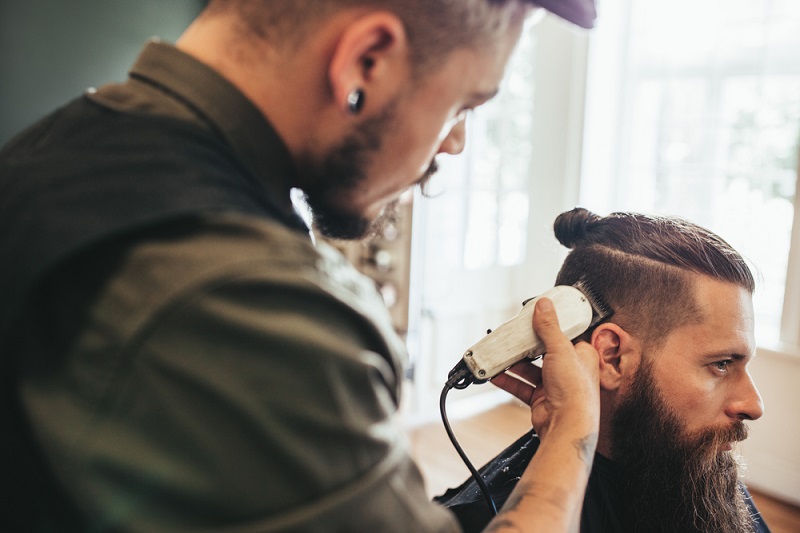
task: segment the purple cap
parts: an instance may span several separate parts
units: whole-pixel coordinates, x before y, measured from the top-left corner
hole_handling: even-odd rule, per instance
[[[596,16],[595,0],[534,0],[534,4],[538,5],[562,18],[579,26],[588,29],[593,27]]]

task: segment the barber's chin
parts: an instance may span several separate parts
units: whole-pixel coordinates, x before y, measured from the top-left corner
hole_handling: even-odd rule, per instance
[[[396,201],[373,211],[369,209],[367,212],[354,214],[348,213],[342,213],[330,210],[318,211],[314,212],[314,226],[323,235],[330,238],[342,240],[359,240],[371,237],[382,232],[387,223],[396,218]]]
[[[368,236],[371,232],[372,222],[359,215],[346,214],[329,211],[317,211],[313,213],[313,220],[314,228],[325,237],[338,240],[359,240]]]

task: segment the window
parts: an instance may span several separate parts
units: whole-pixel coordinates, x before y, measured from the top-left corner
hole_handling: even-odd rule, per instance
[[[442,160],[442,169],[433,182],[432,196],[443,195],[442,207],[432,213],[441,232],[436,238],[447,247],[446,256],[451,258],[454,268],[477,269],[498,266],[510,266],[522,263],[526,256],[528,217],[528,177],[530,173],[533,108],[533,64],[531,60],[535,52],[535,40],[531,31],[526,31],[510,63],[499,95],[469,116],[467,122],[467,148],[458,158]]]
[[[458,361],[466,349],[484,335],[486,331],[514,315],[528,292],[520,286],[516,272],[526,267],[528,241],[531,136],[534,100],[533,60],[536,43],[535,35],[528,30],[511,60],[497,97],[479,108],[467,118],[465,152],[455,157],[439,157],[440,171],[430,183],[429,198],[415,197],[413,220],[410,326],[407,340],[414,367],[415,391],[412,412],[422,416],[435,410],[436,400],[449,371]],[[476,387],[468,393],[486,392],[492,389]]]
[[[551,230],[554,216],[576,204],[581,137],[577,132],[582,122],[585,59],[588,36],[553,15],[526,30],[510,62],[498,96],[467,119],[467,144],[463,155],[440,158],[441,170],[431,182],[430,198],[414,198],[408,345],[414,369],[414,383],[410,411],[417,416],[436,413],[440,391],[449,371],[468,348],[487,333],[519,312],[522,301],[551,287],[565,250],[557,244]],[[492,394],[505,401],[508,395],[490,386],[473,386],[450,399],[481,397],[481,405],[490,405]]]
[[[611,210],[633,210],[683,216],[714,230],[751,260],[759,280],[755,298],[758,341],[773,341],[797,334],[787,326],[780,332],[790,254],[800,250],[790,250],[798,173],[798,143],[800,139],[800,2],[789,0],[755,2],[744,0],[682,0],[666,3],[656,0],[605,0],[601,5],[601,17],[590,51],[582,204],[604,215]]]

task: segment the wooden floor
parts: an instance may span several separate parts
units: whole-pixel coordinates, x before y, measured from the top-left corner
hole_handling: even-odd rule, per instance
[[[484,464],[525,432],[530,423],[528,407],[511,401],[472,417],[459,420],[451,420],[451,425],[462,447],[476,468]],[[411,441],[413,452],[426,480],[429,496],[439,495],[448,488],[457,486],[469,476],[469,472],[450,442],[441,423],[436,422],[419,426],[411,430]],[[756,504],[773,533],[800,533],[800,508],[751,490]]]

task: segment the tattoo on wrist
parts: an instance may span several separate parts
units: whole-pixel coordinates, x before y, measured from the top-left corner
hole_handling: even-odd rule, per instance
[[[579,459],[590,469],[593,461],[594,451],[596,447],[598,438],[598,433],[592,433],[580,439],[573,441],[573,445],[577,450]]]
[[[566,488],[555,485],[551,482],[538,483],[534,482],[520,482],[511,494],[497,516],[490,523],[483,533],[493,533],[500,530],[509,531],[522,531],[516,521],[503,515],[517,510],[523,500],[528,499],[535,502],[539,506],[547,509],[552,514],[552,509],[556,509],[559,515],[570,510],[569,504],[570,494],[574,492],[571,488]]]

